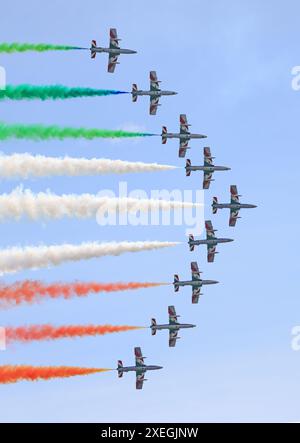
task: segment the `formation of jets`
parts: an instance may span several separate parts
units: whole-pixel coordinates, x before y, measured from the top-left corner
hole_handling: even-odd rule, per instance
[[[148,96],[150,100],[149,115],[156,115],[161,97],[176,95],[175,91],[161,89],[156,71],[152,70],[149,77],[150,83],[149,90],[138,89],[136,82],[132,86],[131,94],[133,102],[137,102],[139,96]],[[180,114],[179,120],[180,128],[178,133],[168,132],[167,127],[163,126],[161,136],[163,144],[166,144],[168,139],[179,139],[178,157],[184,158],[189,147],[190,139],[204,139],[208,136],[198,133],[191,133],[186,114]],[[203,165],[193,165],[190,159],[186,160],[185,170],[186,176],[190,176],[193,171],[203,171],[203,178],[202,189],[208,190],[213,180],[213,174],[218,171],[230,171],[228,166],[215,166],[210,147],[203,147],[204,160]],[[118,62],[118,57],[122,54],[136,54],[134,50],[120,48],[119,41],[116,28],[111,28],[110,33],[110,43],[108,48],[98,46],[94,39],[90,49],[93,60],[97,53],[108,53],[108,72],[113,73]],[[216,248],[218,244],[232,242],[232,238],[220,238],[215,235],[216,231],[213,227],[211,220],[205,220],[206,239],[195,239],[193,235],[189,235],[188,243],[190,251],[194,251],[196,245],[207,245],[207,262],[212,263],[217,253]],[[201,279],[198,263],[194,260],[191,264],[192,280],[180,280],[178,274],[174,275],[173,287],[176,293],[179,291],[180,287],[191,286],[192,292],[192,304],[198,304],[203,286],[217,284],[218,281]],[[175,347],[180,329],[195,328],[194,324],[179,323],[174,305],[168,307],[169,323],[159,324],[152,317],[150,329],[153,336],[160,330],[169,330],[169,347]],[[123,366],[122,361],[118,360],[118,376],[122,377],[125,372],[136,372],[136,389],[142,390],[146,371],[162,369],[159,365],[146,365],[140,347],[134,347],[135,366]],[[256,208],[256,205],[240,203],[236,185],[230,185],[231,203],[219,203],[217,197],[213,197],[212,210],[215,215],[218,209],[230,209],[229,227],[234,227],[239,216],[240,209],[249,208]]]

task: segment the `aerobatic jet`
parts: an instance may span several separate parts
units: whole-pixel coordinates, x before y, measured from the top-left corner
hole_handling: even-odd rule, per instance
[[[204,165],[202,166],[195,166],[191,164],[191,160],[187,159],[186,162],[186,176],[190,176],[192,171],[203,171],[204,173],[203,185],[203,189],[209,189],[210,183],[215,180],[211,178],[213,177],[212,176],[215,171],[226,171],[231,169],[229,167],[221,166],[214,166],[213,161],[214,157],[211,156],[211,152],[209,147],[204,147]]]
[[[175,347],[176,343],[176,341],[181,338],[177,336],[180,329],[193,328],[197,325],[180,323],[179,324],[178,319],[180,316],[176,314],[176,311],[174,306],[169,306],[168,309],[169,319],[169,323],[167,324],[157,324],[156,320],[154,319],[151,320],[151,324],[150,328],[151,328],[152,335],[155,335],[158,330],[169,330],[169,347]]]
[[[188,243],[189,245],[190,251],[194,251],[194,247],[200,245],[207,245],[207,261],[209,262],[213,262],[214,260],[215,254],[217,254],[216,248],[217,244],[222,243],[232,242],[233,240],[234,239],[222,238],[217,238],[215,235],[216,230],[214,229],[210,220],[206,220],[208,221],[205,221],[206,235],[206,239],[200,240],[195,240],[193,235],[189,235],[189,239]]]
[[[118,373],[118,377],[121,378],[125,372],[136,372],[136,389],[140,390],[143,388],[143,384],[146,379],[144,378],[147,371],[163,369],[161,366],[151,365],[145,365],[144,360],[146,357],[142,357],[141,347],[134,347],[135,359],[135,366],[124,366],[121,360],[118,361],[118,367],[117,369]]]
[[[132,101],[136,103],[138,96],[150,96],[150,112],[149,110],[150,115],[156,115],[157,110],[158,106],[162,106],[158,103],[161,96],[165,96],[176,95],[177,92],[165,90],[161,90],[159,85],[160,81],[158,80],[157,75],[155,71],[150,71],[150,90],[138,90],[137,84],[133,84],[132,89]]]
[[[234,227],[236,224],[237,219],[242,217],[239,217],[239,210],[245,208],[255,208],[258,206],[251,204],[244,204],[240,203],[239,198],[242,196],[238,194],[237,187],[236,185],[231,185],[230,188],[231,198],[231,202],[226,204],[218,203],[218,198],[214,196],[212,206],[213,214],[216,214],[218,209],[228,208],[230,211],[229,226]]]
[[[202,295],[201,291],[201,287],[204,285],[218,284],[218,281],[212,280],[202,280],[200,277],[201,272],[199,270],[197,262],[192,262],[191,264],[192,280],[182,281],[179,280],[179,277],[176,273],[174,276],[174,281],[173,283],[175,292],[178,292],[180,287],[183,286],[191,286],[192,288],[192,303],[194,304],[198,303],[200,295]]]
[[[120,48],[119,43],[120,39],[118,38],[116,29],[112,28],[110,31],[110,43],[109,48],[99,47],[98,48],[96,40],[92,40],[91,49],[90,47],[91,55],[91,59],[95,59],[97,53],[109,53],[108,70],[109,73],[113,73],[117,64],[119,64],[118,60],[119,54],[134,54],[137,52],[133,50]]]
[[[189,150],[188,142],[192,139],[199,139],[206,138],[206,135],[198,134],[194,134],[189,132],[189,125],[187,121],[187,118],[185,114],[180,114],[180,133],[168,133],[167,128],[163,125],[162,132],[162,143],[165,144],[168,138],[175,138],[179,139],[179,157],[181,158],[185,157],[187,148]]]

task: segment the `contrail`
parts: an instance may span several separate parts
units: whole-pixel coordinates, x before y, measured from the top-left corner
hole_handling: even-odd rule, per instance
[[[17,342],[25,343],[34,341],[53,340],[68,338],[78,338],[83,337],[104,335],[114,333],[126,332],[140,329],[144,329],[143,327],[133,326],[93,325],[78,325],[54,326],[50,324],[45,325],[36,325],[17,327],[5,327],[5,333],[6,343]]]
[[[39,281],[24,281],[8,285],[0,284],[0,307],[11,307],[20,305],[26,303],[30,304],[47,299],[56,299],[60,298],[69,299],[75,297],[85,297],[91,294],[108,293],[120,291],[136,290],[140,289],[149,288],[166,285],[166,283],[139,282],[119,283],[78,282],[68,283],[57,283],[45,284]]]
[[[50,366],[46,367],[38,366],[25,366],[21,365],[15,366],[9,365],[0,366],[0,383],[3,384],[14,383],[20,381],[26,381],[49,380],[55,378],[65,378],[82,375],[87,375],[110,371],[112,369],[98,368],[68,367],[69,366]]]
[[[29,190],[22,191],[22,188],[18,188],[8,194],[0,194],[0,221],[11,219],[20,220],[24,215],[32,220],[49,219],[60,219],[64,217],[84,219],[93,217],[100,216],[108,211],[116,211],[119,213],[135,213],[141,211],[146,212],[160,210],[167,211],[185,208],[193,208],[199,205],[189,202],[153,199],[117,198],[105,197],[89,194],[84,194],[78,195],[72,194],[58,195],[50,193],[40,193],[34,194]]]
[[[177,245],[179,243],[173,242],[147,241],[141,242],[121,242],[99,243],[95,242],[89,243],[83,243],[79,245],[70,244],[66,244],[47,246],[27,247],[23,248],[15,247],[0,250],[0,276],[9,273],[14,273],[29,269],[38,269],[40,268],[59,265],[65,262],[76,261],[107,256],[117,256],[129,252],[138,252],[154,250]]]
[[[45,100],[50,99],[54,100],[61,99],[68,99],[82,97],[95,97],[124,94],[128,94],[125,92],[116,90],[98,89],[79,87],[67,87],[60,85],[39,86],[23,84],[15,86],[11,85],[6,85],[5,89],[0,90],[0,100],[8,99],[13,100],[31,100],[36,99]]]
[[[68,138],[77,139],[82,138],[90,140],[97,138],[128,138],[152,136],[153,134],[148,133],[119,130],[96,129],[78,128],[53,126],[33,125],[11,124],[11,125],[0,122],[0,140],[5,140],[11,138],[22,139],[43,140],[58,139],[62,140]]]
[[[31,177],[64,176],[79,176],[108,174],[112,173],[117,174],[135,173],[165,171],[177,169],[177,167],[169,165],[165,165],[154,163],[132,162],[119,160],[101,159],[94,158],[90,159],[65,157],[48,157],[39,155],[35,156],[27,154],[17,154],[0,156],[0,177],[5,179],[10,178],[18,178],[27,179]]]
[[[60,51],[81,50],[89,49],[75,46],[61,45],[43,44],[18,43],[14,42],[12,43],[0,43],[0,53],[9,53],[20,52],[33,51],[37,52],[54,51]]]

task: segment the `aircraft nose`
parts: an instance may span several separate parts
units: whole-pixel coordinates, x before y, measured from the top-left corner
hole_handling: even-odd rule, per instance
[[[156,366],[156,369],[161,370],[159,369],[163,369],[163,367],[161,366]]]

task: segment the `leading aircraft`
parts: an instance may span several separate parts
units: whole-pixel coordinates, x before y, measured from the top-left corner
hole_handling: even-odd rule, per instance
[[[163,329],[169,330],[169,347],[175,347],[176,343],[176,341],[181,338],[177,336],[180,329],[193,328],[197,325],[180,323],[179,324],[178,319],[180,316],[176,314],[176,311],[174,306],[169,306],[168,309],[169,319],[169,323],[167,324],[157,324],[156,320],[154,319],[151,320],[151,324],[150,329],[151,327],[152,336],[156,334],[157,330],[165,330]]]
[[[138,96],[150,96],[150,112],[149,110],[150,115],[156,115],[157,109],[159,105],[160,107],[159,100],[161,96],[177,95],[177,92],[165,90],[161,90],[159,86],[160,81],[158,80],[157,75],[155,71],[150,71],[150,91],[144,90],[138,90],[137,84],[133,84],[132,89],[132,101],[136,103]]]
[[[187,118],[185,114],[180,114],[180,133],[168,133],[167,128],[163,126],[161,135],[163,144],[166,144],[168,138],[175,138],[179,139],[180,146],[179,147],[179,157],[181,158],[185,157],[187,148],[189,150],[188,143],[190,139],[198,139],[207,138],[207,135],[198,134],[194,134],[189,132],[189,125],[187,121]]]
[[[121,54],[134,54],[137,52],[133,50],[120,48],[119,43],[120,40],[117,35],[117,30],[111,27],[110,32],[110,44],[109,48],[99,47],[98,48],[96,40],[92,40],[90,51],[91,51],[91,59],[95,59],[97,53],[109,53],[108,70],[109,73],[114,73],[116,65],[118,64],[118,56]]]
[[[157,370],[162,369],[162,366],[150,365],[145,365],[144,360],[146,357],[142,357],[142,352],[140,347],[134,347],[135,361],[135,366],[129,366],[125,367],[120,359],[118,362],[118,366],[117,370],[119,379],[123,376],[124,372],[136,372],[136,389],[140,390],[143,388],[143,384],[146,379],[144,378],[147,371],[153,370]]]
[[[180,287],[183,286],[192,286],[192,302],[193,304],[197,304],[199,300],[200,295],[202,295],[201,292],[201,287],[204,285],[217,284],[218,282],[219,281],[211,280],[202,280],[200,277],[201,272],[199,270],[197,262],[192,262],[191,264],[192,280],[182,281],[179,280],[179,277],[176,273],[174,276],[174,281],[173,283],[175,292],[178,292]]]
[[[192,165],[190,160],[188,158],[186,161],[186,176],[190,176],[192,171],[203,171],[204,173],[203,185],[203,189],[209,189],[210,183],[215,180],[213,179],[212,178],[212,174],[216,171],[227,171],[231,169],[231,168],[223,166],[214,166],[213,161],[214,157],[212,157],[210,148],[208,147],[204,147],[204,165],[202,166],[194,166]]]
[[[218,203],[218,198],[214,196],[212,206],[213,214],[216,214],[218,209],[229,208],[230,210],[229,226],[233,228],[236,224],[237,219],[242,217],[239,217],[239,210],[245,208],[255,208],[258,206],[251,204],[244,204],[240,203],[239,198],[242,196],[238,194],[237,187],[236,185],[231,185],[230,188],[231,198],[231,202],[226,204]]]
[[[232,242],[233,240],[234,239],[222,238],[217,238],[215,235],[216,230],[214,229],[211,221],[207,220],[206,222],[205,220],[206,235],[206,239],[200,240],[195,240],[193,235],[191,234],[189,235],[189,239],[188,243],[189,245],[190,251],[194,251],[194,247],[200,245],[207,245],[207,261],[209,262],[213,262],[214,260],[215,254],[217,254],[216,247],[218,243],[223,243]]]

